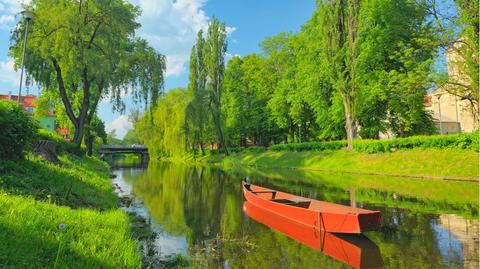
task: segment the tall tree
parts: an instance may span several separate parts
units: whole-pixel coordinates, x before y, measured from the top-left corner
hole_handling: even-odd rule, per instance
[[[319,8],[323,13],[321,22],[323,30],[322,37],[323,41],[322,62],[327,68],[325,68],[325,74],[330,80],[332,84],[341,97],[343,103],[345,116],[345,126],[348,144],[347,149],[352,150],[353,148],[352,141],[357,135],[358,120],[356,110],[356,103],[358,100],[358,93],[359,89],[358,84],[358,56],[359,52],[358,31],[360,4],[359,0],[331,0],[327,1],[318,1]]]
[[[132,91],[134,98],[154,102],[163,88],[163,73],[165,69],[165,58],[148,47],[145,41],[135,38],[134,32],[140,25],[135,21],[140,13],[139,9],[133,5],[121,0],[104,1],[96,0],[74,1],[60,0],[34,0],[26,7],[37,14],[32,22],[28,42],[28,50],[25,67],[28,75],[46,90],[57,91],[65,109],[66,114],[74,126],[73,141],[79,148],[85,133],[89,133],[91,129],[90,124],[94,116],[100,98],[111,98],[116,110],[123,110],[121,98],[123,92]],[[10,53],[15,59],[17,68],[20,62],[22,43],[25,24],[21,20],[12,34],[12,45]]]
[[[188,89],[192,97],[192,101],[188,104],[186,114],[187,112],[186,123],[187,132],[190,137],[189,143],[195,154],[199,148],[203,156],[205,153],[204,147],[206,135],[206,128],[208,117],[208,108],[206,87],[207,73],[205,65],[205,41],[202,30],[200,30],[197,35],[196,45],[192,47],[190,58],[190,68]]]
[[[225,56],[227,49],[227,39],[226,41],[227,33],[225,24],[220,22],[216,17],[209,23],[208,32],[205,45],[205,65],[207,73],[207,84],[206,86],[208,91],[209,105],[217,137],[218,146],[222,149],[225,154],[228,155],[228,151],[223,130],[223,121],[221,111],[221,101],[223,89],[223,85],[225,64]]]

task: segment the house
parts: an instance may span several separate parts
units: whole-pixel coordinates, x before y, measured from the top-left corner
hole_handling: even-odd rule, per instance
[[[52,108],[47,114],[46,116],[38,117],[37,116],[38,123],[39,121],[40,128],[45,129],[51,131],[55,130],[55,118],[54,113]],[[21,96],[20,101],[20,102],[22,106],[29,114],[33,116],[36,105],[35,104],[36,97],[32,95],[28,95],[26,96]],[[0,93],[0,100],[12,100],[17,101],[19,96],[10,94],[6,95],[1,95]]]
[[[69,130],[65,128],[57,128],[57,132],[63,137],[65,141],[70,141],[69,134]]]
[[[478,109],[477,105],[473,105],[467,100],[462,100],[457,96],[450,93],[449,90],[448,85],[437,88],[425,96],[425,109],[430,112],[438,129],[441,134],[446,134],[466,132],[471,132],[479,128],[478,119],[478,115],[474,115]],[[469,80],[458,68],[458,64],[457,63],[463,59],[458,55],[456,48],[462,44],[459,42],[455,42],[453,46],[457,46],[454,48],[450,47],[446,52],[448,72],[448,76],[451,81],[460,82],[463,84],[470,85]]]

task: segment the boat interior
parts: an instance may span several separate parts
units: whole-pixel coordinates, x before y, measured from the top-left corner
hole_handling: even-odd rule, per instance
[[[276,198],[277,192],[277,191],[264,190],[262,191],[254,191],[250,188],[250,184],[245,184],[245,186],[248,190],[254,194],[271,193],[271,197],[270,201],[274,202],[291,206],[299,207],[304,208],[309,208],[311,201],[307,199],[296,198],[292,197],[286,198]]]

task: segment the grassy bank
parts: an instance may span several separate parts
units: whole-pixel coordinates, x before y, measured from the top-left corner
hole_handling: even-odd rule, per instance
[[[299,152],[291,151],[246,151],[232,154],[226,157],[222,155],[212,155],[205,157],[201,161],[218,164],[227,167],[238,165],[260,166],[270,168],[295,168],[339,172],[362,173],[368,174],[428,177],[458,178],[474,180],[478,179],[479,173],[478,152],[472,150],[452,149],[437,149],[433,148],[425,149],[416,148],[407,150],[398,150],[394,152],[376,153],[367,153],[355,151],[349,152],[344,150],[304,151]]]
[[[112,192],[107,165],[97,159],[70,155],[60,156],[61,164],[53,165],[31,156],[19,161],[0,161],[0,243],[0,268],[138,268],[142,261],[137,241],[131,237],[129,216],[118,208],[117,196]]]

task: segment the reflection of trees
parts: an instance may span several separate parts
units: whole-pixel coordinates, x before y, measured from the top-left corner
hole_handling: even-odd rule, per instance
[[[154,220],[163,226],[165,232],[174,235],[185,235],[188,243],[196,249],[203,249],[204,266],[216,268],[226,261],[231,268],[339,268],[346,266],[306,246],[297,243],[283,234],[274,231],[246,217],[242,211],[243,198],[241,191],[240,179],[246,174],[238,173],[227,173],[211,168],[191,168],[184,166],[164,163],[150,166],[147,172],[135,182],[134,191],[144,202]],[[441,268],[446,267],[443,260],[432,223],[436,221],[436,216],[420,213],[422,206],[429,206],[425,201],[415,199],[406,201],[404,206],[417,205],[415,212],[384,206],[389,204],[402,203],[403,198],[395,200],[391,199],[391,193],[364,188],[357,191],[357,201],[367,201],[371,199],[382,204],[382,230],[366,235],[379,246],[387,268]],[[345,183],[335,183],[311,180],[307,181],[278,178],[274,180],[263,180],[262,184],[290,192],[324,200],[348,202],[348,194],[344,187]],[[240,242],[244,239],[256,246],[254,250],[244,247]],[[208,249],[215,249],[215,255],[209,255]]]
[[[189,229],[186,225],[184,214],[184,191],[187,174],[189,170],[184,167],[173,166],[166,164],[161,164],[157,166],[150,166],[148,170],[140,179],[135,182],[134,189],[135,194],[143,200],[150,214],[158,223],[162,225],[164,230],[168,233],[176,236],[189,233]]]

